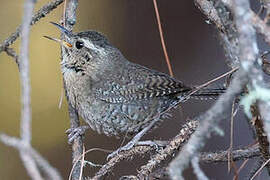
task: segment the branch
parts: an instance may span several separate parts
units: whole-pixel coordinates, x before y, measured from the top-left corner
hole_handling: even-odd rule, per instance
[[[202,180],[208,180],[208,179],[207,177],[201,169],[199,165],[199,160],[198,156],[196,156],[192,158],[191,162],[194,174],[196,175],[197,179]]]
[[[72,145],[72,164],[75,165],[72,172],[72,179],[75,180],[79,179],[80,177],[81,168],[81,164],[76,162],[81,156],[83,152],[83,145],[82,136],[78,136],[77,138],[73,140]],[[76,9],[78,4],[78,0],[69,0],[67,4],[66,5],[66,9],[64,9],[64,23],[66,28],[71,31],[76,22]],[[70,102],[66,91],[66,96],[68,103],[68,107],[70,122],[70,128],[76,128],[80,126],[79,116],[77,110],[73,107],[72,106]],[[64,80],[64,87],[66,90],[66,84]],[[62,34],[62,38],[65,38],[64,35]]]
[[[189,163],[193,156],[205,145],[207,138],[209,138],[211,132],[218,129],[217,125],[220,121],[226,117],[226,113],[230,111],[231,105],[234,99],[241,91],[243,86],[246,84],[247,80],[246,75],[243,71],[239,70],[232,81],[231,85],[230,85],[225,94],[222,94],[212,107],[205,113],[199,117],[200,121],[200,125],[199,126],[186,145],[182,149],[178,156],[172,161],[169,167],[169,170],[171,178],[176,180],[183,179],[182,172]]]
[[[79,159],[81,156],[83,152],[83,145],[82,136],[79,136],[73,140],[72,145],[72,165],[76,164],[73,169],[72,175],[72,179],[76,180],[80,177],[80,173],[81,165],[80,163],[76,163],[77,159]],[[68,107],[70,122],[70,128],[76,128],[80,126],[80,123],[78,113],[75,108],[73,108],[67,96],[68,103]]]
[[[225,28],[224,25],[224,24],[228,25],[228,20],[227,23],[222,23],[222,17],[223,17],[224,20],[226,16],[222,16],[220,18],[218,13],[214,6],[214,5],[213,1],[203,0],[194,0],[195,4],[202,13],[210,20],[214,23],[219,31],[223,33],[227,31],[228,31],[229,28]],[[252,17],[250,20],[250,22],[254,27],[257,31],[259,33],[262,35],[263,35],[265,41],[269,44],[270,44],[270,29],[268,25],[255,13],[251,10],[250,9],[250,13]],[[225,0],[223,0],[224,2],[225,4]]]
[[[30,26],[40,19],[40,18],[45,16],[44,14],[48,13],[47,8],[50,8],[50,6],[44,6],[32,19],[32,15],[34,7],[36,0],[26,0],[24,6],[24,14],[22,22],[22,25],[18,27],[15,33],[5,40],[3,44],[0,47],[0,52],[4,50],[9,56],[13,57],[18,66],[20,71],[21,89],[21,100],[22,104],[21,117],[21,139],[10,137],[5,135],[1,135],[1,141],[7,145],[15,147],[19,152],[20,156],[29,175],[32,179],[39,180],[43,179],[41,174],[38,168],[38,166],[42,168],[47,176],[51,179],[61,180],[62,179],[60,175],[57,170],[50,166],[48,162],[37,152],[31,147],[31,140],[32,136],[31,131],[31,119],[32,121],[31,110],[30,76],[29,59],[29,46]],[[11,44],[16,40],[21,32],[21,39],[20,56],[18,57],[15,51],[11,48],[7,47]]]
[[[258,146],[254,146],[256,147],[252,147],[245,149],[241,149],[235,150],[231,152],[231,160],[236,161],[241,160],[248,159],[256,157],[261,156],[260,151]],[[228,151],[220,151],[222,152],[209,153],[205,152],[201,153],[200,157],[200,161],[206,163],[211,163],[228,162]]]
[[[253,27],[250,22],[252,22],[252,14],[250,9],[250,5],[248,0],[235,0],[232,5],[232,9],[234,13],[236,26],[238,30],[239,34],[239,40],[240,56],[242,68],[247,73],[249,80],[249,85],[248,83],[249,90],[249,94],[245,96],[242,100],[242,104],[244,105],[245,112],[248,117],[251,118],[250,107],[254,102],[259,101],[259,109],[263,112],[259,114],[261,114],[263,122],[264,130],[267,136],[268,140],[260,139],[259,141],[262,149],[264,160],[265,161],[269,159],[269,153],[270,131],[270,118],[269,114],[270,106],[270,92],[265,83],[262,68],[261,69],[262,60],[259,55],[258,45],[257,47],[256,33]],[[268,170],[268,174],[270,174],[270,166],[268,165]],[[268,110],[268,113],[262,113],[266,111],[264,110]],[[265,143],[268,145],[262,145],[261,143]],[[264,137],[258,136],[259,139]]]
[[[28,154],[32,157],[33,157],[38,166],[45,172],[49,179],[57,180],[61,180],[62,178],[59,172],[53,167],[49,164],[47,160],[42,157],[37,151],[30,146],[26,145],[23,141],[17,138],[11,137],[4,134],[1,134],[0,136],[0,140],[5,144],[12,147],[16,148],[19,151],[24,153],[22,154]]]
[[[72,29],[76,22],[76,11],[78,3],[78,0],[69,0],[67,6],[66,4],[65,15],[65,23],[66,27],[68,30],[72,30]]]
[[[138,145],[129,150],[124,152],[121,152],[116,156],[109,160],[106,164],[102,166],[98,172],[96,173],[94,177],[88,179],[91,180],[98,180],[102,178],[104,176],[111,172],[117,163],[121,162],[121,161],[130,159],[136,155],[145,155],[150,152],[156,150],[150,146],[144,146]]]
[[[30,23],[35,1],[33,0],[26,0],[26,2],[24,8],[24,14],[22,28],[20,55],[20,69],[21,91],[21,100],[22,104],[21,121],[21,137],[24,142],[28,144],[30,144],[31,140],[31,106],[30,87],[29,56],[29,45],[30,27]]]
[[[30,87],[29,64],[29,45],[30,25],[31,19],[34,7],[35,1],[33,0],[27,0],[25,1],[24,10],[24,14],[22,22],[21,33],[22,38],[21,36],[20,61],[20,69],[21,91],[21,100],[22,104],[21,117],[21,137],[22,141],[26,146],[30,146],[31,142],[31,107],[30,102],[31,104],[30,93]],[[33,158],[27,153],[20,151],[20,156],[29,175],[32,179],[38,179],[36,180],[42,179],[42,177],[39,171]]]
[[[230,106],[232,101],[240,92],[247,82],[252,80],[252,78],[247,77],[249,72],[245,69],[245,64],[244,60],[250,60],[254,62],[259,52],[253,51],[257,49],[255,33],[252,34],[252,27],[248,27],[249,32],[242,34],[248,41],[243,41],[240,33],[240,39],[237,32],[244,33],[239,31],[239,27],[235,25],[234,19],[232,19],[231,13],[228,8],[232,8],[231,4],[227,7],[224,3],[232,3],[228,1],[222,3],[203,0],[196,0],[200,6],[201,10],[215,23],[220,32],[226,54],[229,60],[229,66],[233,67],[238,66],[241,62],[242,68],[234,78],[231,85],[228,90],[228,92],[219,99],[213,107],[202,116],[199,118],[204,119],[202,124],[192,137],[188,143],[181,152],[179,156],[172,162],[183,164],[182,168],[190,161],[192,157],[198,150],[202,148],[209,133],[213,131],[212,129],[217,129],[217,123],[224,118],[226,111],[230,110]],[[232,152],[232,156],[233,160],[239,160],[236,158],[249,158],[260,155],[260,152],[258,148],[242,150]],[[227,160],[227,156],[228,152],[224,152],[224,154],[219,154],[211,160],[218,162]],[[241,52],[244,49],[239,48],[239,39],[245,44],[249,43],[245,53]],[[160,164],[163,160],[153,158],[148,162],[153,162],[155,166]],[[270,111],[268,110],[264,110],[266,117],[270,120],[270,116],[265,113]],[[247,27],[247,22],[243,22],[239,25]],[[146,177],[151,173],[154,168],[148,170]],[[257,72],[252,72],[251,74],[261,75],[259,71]],[[250,18],[244,19],[244,15],[241,16],[242,20],[248,21]],[[112,169],[106,169],[104,175],[109,172]],[[158,156],[163,157],[163,153],[155,155]],[[214,156],[218,153],[213,153],[208,156]],[[182,177],[181,175],[173,178],[177,179]],[[251,15],[255,14],[248,8]],[[248,49],[252,44],[254,49]],[[186,158],[187,162],[181,161]],[[245,59],[241,56],[245,54]],[[173,163],[169,167],[173,168]],[[175,173],[179,170],[175,168]],[[256,66],[252,63],[252,67]],[[261,79],[261,76],[256,77]],[[110,168],[115,165],[114,163]],[[251,54],[249,54],[250,50],[251,50]],[[135,176],[129,176],[133,178]],[[240,57],[238,56],[240,52]]]
[[[125,178],[131,177],[137,179],[143,179],[152,176],[156,169],[162,165],[165,161],[173,157],[174,154],[178,151],[182,144],[188,140],[190,136],[198,126],[198,121],[188,121],[183,127],[180,132],[175,138],[171,140],[165,148],[156,154],[149,160],[147,164],[141,167],[136,176],[125,176]],[[96,173],[94,177],[87,179],[90,180],[97,180],[109,174],[118,163],[124,160],[131,160],[134,156],[139,155],[144,156],[152,152],[156,152],[156,148],[149,146],[142,146],[138,145],[133,148],[125,152],[121,152],[100,168],[100,170]],[[258,146],[245,149],[241,149],[235,150],[231,152],[231,156],[232,160],[236,161],[241,160],[252,158],[260,156],[260,151]],[[228,160],[228,151],[221,151],[219,152],[212,153],[207,152],[201,153],[199,156],[200,162],[208,163],[212,163],[227,162]],[[166,171],[163,173],[167,173],[167,169]]]
[[[212,163],[210,164],[217,163],[227,163],[228,161],[229,160],[237,161],[242,160],[249,159],[261,156],[260,151],[258,146],[254,146],[246,149],[238,149],[233,151],[228,151],[210,152],[203,152],[198,156],[201,163],[208,163],[206,164]],[[149,177],[158,178],[162,178],[166,177],[166,179],[168,179],[167,175],[168,169],[163,166],[161,166],[161,168],[156,171],[151,173],[149,176]],[[231,158],[232,159],[228,159],[228,153],[230,152],[231,154]],[[136,176],[129,176],[131,177],[135,177],[138,179]]]
[[[149,160],[147,164],[141,167],[138,173],[138,177],[141,179],[147,178],[154,170],[155,168],[167,159],[173,156],[174,153],[180,148],[182,144],[186,142],[194,132],[198,125],[198,121],[194,120],[187,122],[183,127],[178,135],[174,137],[174,139],[170,141],[170,142],[166,147],[166,148],[161,151],[162,152],[156,154],[154,157]]]
[[[260,114],[258,113],[260,113],[256,102],[255,104],[251,106],[251,112],[253,117],[252,121],[251,121],[255,128],[256,132],[256,134],[258,142],[260,148],[259,148],[263,158],[264,162],[268,160],[270,158],[269,149],[269,143],[267,139],[267,135],[265,133],[263,126],[263,121]],[[270,172],[270,164],[266,166],[269,174]]]
[[[250,19],[250,23],[252,23],[252,25],[256,28],[257,32],[263,35],[265,41],[269,44],[270,44],[270,29],[268,25],[262,20],[261,20],[259,16],[252,11],[251,12],[252,18]]]
[[[217,101],[212,108],[207,111],[200,119],[204,119],[200,125],[197,130],[192,136],[189,141],[184,147],[177,157],[172,162],[170,165],[170,176],[174,179],[182,179],[182,172],[191,160],[191,159],[196,153],[200,149],[204,146],[206,140],[209,136],[210,132],[217,128],[217,125],[220,120],[223,119],[226,113],[225,112],[230,110],[231,103],[237,94],[239,94],[244,85],[246,84],[247,80],[245,72],[241,70],[234,78],[226,93],[221,96]],[[208,18],[210,14],[210,19],[216,24],[221,38],[227,59],[227,64],[233,68],[239,66],[239,59],[238,55],[239,51],[238,44],[239,41],[234,23],[232,18],[231,13],[226,5],[220,1],[216,1],[196,0],[195,3],[202,11]]]
[[[241,39],[242,45],[242,50],[247,45],[255,45],[252,47],[250,52],[253,53],[252,58],[254,59],[250,61],[256,62],[256,57],[258,56],[258,52],[256,43],[256,39],[254,31],[250,24],[255,28],[256,28],[257,32],[263,35],[265,41],[270,45],[270,29],[266,23],[266,21],[261,20],[259,16],[252,11],[247,5],[245,6],[239,5],[239,8],[245,7],[245,11],[233,10],[238,12],[244,12],[246,15],[239,15],[240,19],[238,23],[239,26],[242,26],[246,24],[249,26],[242,28],[248,31],[241,34],[243,38],[247,37],[246,34],[251,34],[252,37],[249,36],[249,41]],[[204,14],[213,21],[221,32],[223,32],[225,28],[220,28],[218,27],[223,27],[220,19],[217,14],[220,12],[215,9],[212,2],[204,0],[195,0],[195,3]],[[269,143],[266,136],[265,139],[265,134],[263,128],[263,124],[258,122],[262,117],[255,121],[255,127],[257,132],[257,136],[259,141],[264,160],[265,161],[269,159]],[[252,77],[250,77],[250,81],[255,80],[255,88],[258,84],[262,87],[264,86],[264,82],[262,82],[263,76],[261,70],[260,59],[257,63],[259,66],[254,65],[252,68],[254,68]],[[267,127],[269,133],[270,131],[270,118],[267,112],[270,112],[270,104],[261,102],[259,105],[261,111],[265,112],[263,118]],[[235,7],[230,0],[222,0],[228,7],[232,9]],[[269,74],[267,70],[268,70],[268,65],[269,63],[264,60],[263,63],[263,69],[265,73]],[[264,100],[269,99],[261,92],[258,93],[262,95]],[[244,52],[241,54],[244,55],[249,56]],[[246,49],[246,52],[249,52],[249,49]],[[246,61],[245,57],[241,58]],[[269,165],[267,165],[269,173]],[[249,17],[246,20],[245,17]],[[261,114],[258,111],[257,114]],[[268,138],[270,136],[268,132]],[[245,71],[250,71],[249,69]],[[219,16],[222,18],[223,16]],[[234,48],[237,49],[239,48]]]
[[[228,160],[228,155],[229,151],[221,151],[219,152],[203,152],[198,156],[201,163],[227,163],[229,159]],[[236,161],[242,160],[249,159],[261,156],[260,151],[258,146],[254,146],[246,149],[240,149],[232,151],[230,151],[231,155],[231,160]],[[166,168],[163,166],[161,166],[161,169],[157,169],[157,171],[151,172],[150,172],[148,177],[147,175],[147,178],[152,177],[155,179],[156,175],[158,177],[167,177],[168,168]],[[138,175],[136,176],[132,175],[124,176],[123,177],[127,179],[138,180],[136,179],[141,179],[138,173]],[[160,166],[162,162],[161,161],[158,165]],[[98,177],[101,178],[102,176]]]
[[[221,1],[207,0],[195,0],[195,4],[201,12],[215,24],[219,33],[220,38],[225,52],[225,56],[227,57],[226,61],[227,65],[233,69],[239,66],[239,56],[238,58],[239,50],[238,43],[239,41],[236,30],[235,24],[234,24],[230,10],[227,6],[227,4]]]
[[[260,66],[256,64],[260,64],[257,58],[258,56],[258,50],[256,40],[255,32],[253,28],[249,23],[252,17],[250,13],[249,2],[245,0],[240,0],[235,1],[233,5],[227,3],[231,3],[231,1],[223,1],[232,9],[235,15],[235,27],[232,20],[230,24],[225,27],[228,28],[228,33],[231,30],[233,37],[236,37],[232,44],[229,40],[232,39],[229,35],[225,39],[224,37],[224,41],[228,40],[227,47],[236,47],[235,50],[231,51],[237,61],[239,52],[239,56],[241,67],[239,74],[235,76],[226,94],[222,95],[212,108],[207,112],[203,121],[196,132],[192,136],[188,143],[184,147],[178,156],[170,165],[170,174],[173,179],[183,179],[182,172],[191,160],[195,153],[205,145],[206,135],[209,135],[209,131],[216,128],[215,124],[217,123],[228,109],[232,99],[239,93],[248,80],[257,93],[261,90],[258,86],[263,84],[263,79]],[[225,12],[227,7],[224,6],[217,10],[220,19],[231,16],[228,14],[221,14],[221,8]],[[265,128],[270,130],[270,119],[268,119],[269,128]],[[236,26],[239,33],[235,33],[235,28]],[[236,36],[239,34],[239,41]],[[221,20],[222,23],[225,22]],[[239,46],[237,46],[239,42]],[[269,118],[269,114],[267,117]],[[268,138],[269,141],[269,135]]]
[[[59,6],[63,1],[64,0],[55,0],[45,5],[39,10],[38,11],[31,19],[31,25],[33,25],[37,22],[42,18],[43,18],[53,10]],[[6,39],[4,41],[0,46],[0,53],[5,50],[5,48],[9,46],[14,43],[16,39],[20,36],[22,28],[22,25],[21,25],[17,27],[15,32],[13,33]]]
[[[268,147],[267,152],[268,150],[268,156],[269,154],[269,144],[270,132],[269,134],[270,130],[270,112],[269,114],[270,110],[270,103],[269,101],[267,102],[260,102],[259,104],[259,108],[261,116],[262,119],[264,124],[262,125],[264,125],[263,129],[264,127],[264,133],[265,131],[267,136],[268,142]],[[267,160],[267,157],[265,157],[265,160]],[[268,167],[270,166],[269,164]],[[265,134],[264,135],[265,137]]]
[[[14,49],[7,47],[6,46],[4,50],[7,54],[7,55],[11,56],[14,60],[18,67],[19,67],[19,57],[16,53]]]
[[[212,1],[204,0],[195,0],[194,2],[198,9],[213,23],[214,23],[219,30],[224,32],[226,30],[223,24],[222,23],[221,19],[219,18],[218,13],[214,7],[214,5]]]
[[[152,158],[149,161],[147,165],[141,167],[141,169],[139,172],[138,176],[140,176],[143,180],[143,177],[147,177],[158,164],[159,164],[169,156],[173,154],[180,146],[182,144],[187,140],[197,127],[198,123],[197,121],[188,121],[183,127],[180,132],[174,139],[169,142],[165,149],[158,153]],[[138,155],[144,155],[148,153],[156,151],[156,149],[150,146],[138,146],[140,145],[136,146],[130,150],[124,152],[120,152],[117,156],[114,157],[108,162],[100,168],[100,169],[95,175],[92,179],[95,180],[99,179],[104,176],[111,172],[116,164],[124,160],[127,160],[132,158],[133,156]],[[147,172],[150,171],[149,173]]]

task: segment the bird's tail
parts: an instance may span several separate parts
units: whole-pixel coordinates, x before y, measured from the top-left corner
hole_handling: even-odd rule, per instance
[[[204,100],[213,99],[217,99],[219,95],[224,94],[226,90],[227,89],[223,87],[219,88],[206,88],[198,89],[195,87],[194,87],[184,93],[182,93],[178,96],[177,96],[180,102],[183,102],[191,98],[194,99]]]
[[[227,88],[203,88],[205,89],[200,89],[196,91],[196,89],[195,89],[192,91],[191,92],[188,96],[191,98],[199,99],[203,100],[208,99],[217,99],[218,96],[224,93],[225,93],[226,89]]]

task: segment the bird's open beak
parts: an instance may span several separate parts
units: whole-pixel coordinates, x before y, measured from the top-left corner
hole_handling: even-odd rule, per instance
[[[72,36],[72,32],[68,30],[64,27],[56,23],[53,22],[49,22],[52,24],[58,28],[59,28],[61,32],[65,34],[66,36],[71,37]]]
[[[53,38],[48,36],[44,36],[45,38],[55,41],[59,43],[67,48],[71,48],[72,46],[73,45],[63,40],[57,39],[58,38]],[[51,23],[60,29],[62,33],[63,33],[67,36],[70,37],[72,36],[72,32],[71,32],[62,26],[56,23],[52,22]]]
[[[73,45],[63,40],[57,39],[58,38],[54,38],[47,36],[42,36],[44,37],[51,40],[55,41],[59,43],[67,48],[71,48],[72,46]]]

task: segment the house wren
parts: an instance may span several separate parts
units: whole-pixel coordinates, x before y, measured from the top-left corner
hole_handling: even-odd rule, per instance
[[[62,57],[61,68],[65,82],[65,86],[68,98],[72,105],[77,110],[79,114],[91,128],[99,133],[103,133],[109,136],[119,136],[127,134],[131,135],[138,133],[129,144],[125,146],[127,148],[133,145],[150,129],[155,125],[157,121],[161,121],[163,115],[170,109],[192,96],[202,96],[217,95],[224,91],[219,89],[205,89],[191,95],[189,94],[195,89],[185,85],[180,81],[165,74],[128,61],[119,50],[110,43],[105,36],[95,31],[86,31],[77,33],[73,33],[69,31],[62,26],[55,23],[51,23],[59,28],[66,37],[66,41],[60,40],[46,36],[47,38],[58,41],[62,44]],[[78,135],[84,132],[83,128],[79,129],[73,129],[71,133],[71,141]]]

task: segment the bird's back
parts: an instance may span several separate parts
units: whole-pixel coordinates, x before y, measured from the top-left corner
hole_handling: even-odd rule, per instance
[[[116,135],[129,133],[130,134],[136,133],[145,127],[155,118],[160,118],[165,111],[179,102],[179,94],[182,94],[191,90],[190,88],[184,86],[183,83],[173,78],[166,74],[153,70],[144,67],[133,63],[127,62],[125,66],[118,69],[110,76],[105,75],[102,81],[96,83],[92,90],[94,94],[94,98],[83,104],[82,110],[80,111],[84,119],[88,122],[91,127],[101,133],[103,132],[108,135]],[[84,110],[88,107],[88,111]]]

